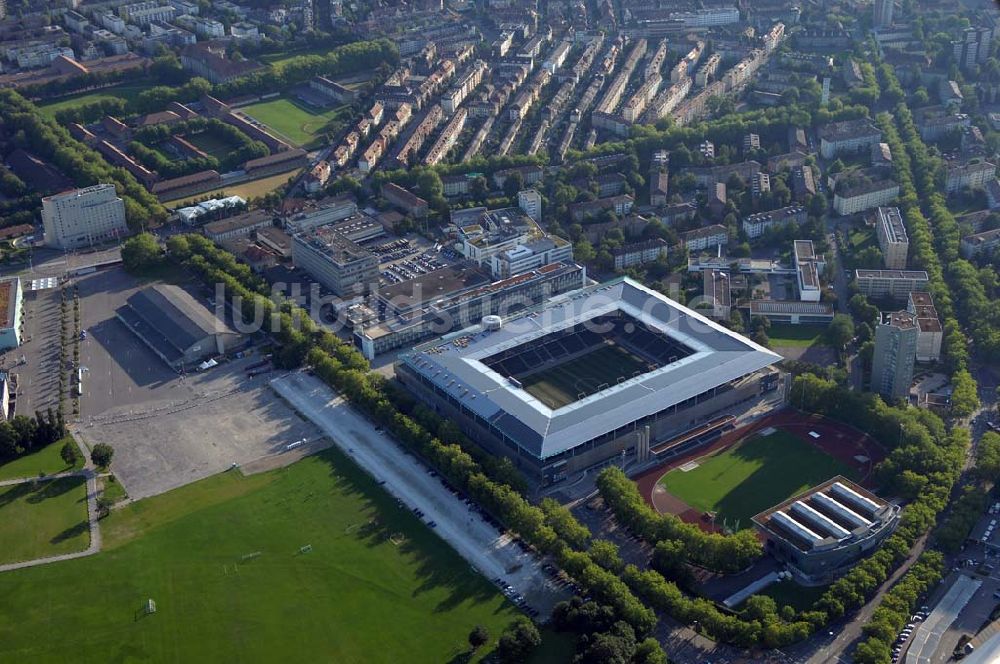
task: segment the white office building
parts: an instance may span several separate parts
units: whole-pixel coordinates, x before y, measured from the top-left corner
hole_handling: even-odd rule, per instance
[[[124,236],[128,231],[123,200],[117,194],[113,184],[100,184],[85,188],[73,190],[42,198],[42,215],[46,245],[63,249],[74,249],[97,244]]]

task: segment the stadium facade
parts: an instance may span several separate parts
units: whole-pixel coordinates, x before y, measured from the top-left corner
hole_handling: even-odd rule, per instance
[[[641,461],[670,452],[671,440],[686,440],[683,434],[721,416],[746,411],[776,385],[774,365],[780,356],[626,277],[560,295],[502,320],[497,317],[426,343],[399,357],[395,375],[421,400],[459,425],[467,435],[492,453],[510,457],[526,474],[543,483],[554,483],[576,472],[627,459]]]
[[[765,549],[788,566],[799,581],[810,585],[828,583],[836,578],[882,543],[894,530],[899,520],[900,506],[884,501],[865,489],[841,476],[837,476],[753,517],[753,521],[766,539]]]

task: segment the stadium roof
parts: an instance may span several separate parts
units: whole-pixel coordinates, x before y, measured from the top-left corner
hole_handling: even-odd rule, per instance
[[[399,358],[403,362],[487,421],[535,457],[548,458],[587,441],[775,363],[781,356],[709,320],[705,317],[626,277],[609,282],[567,293],[506,319],[501,330],[491,331],[477,325],[419,346]],[[633,377],[554,410],[503,376],[487,367],[482,361],[505,350],[618,310],[692,349],[693,353],[649,372]]]

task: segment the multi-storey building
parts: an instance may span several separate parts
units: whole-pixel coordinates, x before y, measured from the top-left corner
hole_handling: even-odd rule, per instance
[[[964,164],[949,165],[946,170],[946,189],[947,193],[953,193],[965,188],[976,189],[983,189],[991,181],[996,178],[996,165],[992,163],[983,161],[977,161]]]
[[[616,270],[623,270],[630,267],[655,261],[660,258],[668,256],[668,244],[663,238],[655,238],[645,241],[626,244],[613,250],[614,266]]]
[[[909,293],[916,291],[926,291],[928,286],[928,275],[926,271],[888,270],[872,270],[858,269],[855,274],[856,282],[860,292],[867,297],[890,297],[901,300],[906,299]]]
[[[820,128],[819,133],[821,142],[820,149],[821,155],[826,159],[833,159],[839,154],[852,153],[870,149],[871,145],[876,144],[881,141],[882,133],[869,119],[865,118],[828,124]]]
[[[886,268],[892,270],[905,270],[907,265],[908,248],[909,244],[907,234],[899,209],[895,207],[881,207],[877,209],[876,228],[876,234],[878,243],[882,251]]]
[[[42,217],[46,244],[61,249],[75,249],[119,238],[128,234],[124,202],[117,194],[114,184],[100,184],[85,188],[73,190],[42,198]]]
[[[845,188],[841,191],[836,192],[834,198],[834,209],[839,215],[844,216],[887,205],[895,200],[899,193],[899,184],[890,179],[886,179],[862,183],[855,186]]]
[[[378,258],[330,226],[321,226],[293,236],[292,249],[292,258],[296,267],[304,270],[339,297],[351,297],[366,293],[378,283]]]
[[[771,211],[752,214],[743,219],[742,224],[743,229],[749,239],[755,239],[761,237],[771,227],[792,223],[800,224],[805,222],[807,216],[805,207],[799,206],[790,206]]]
[[[877,327],[875,333],[875,346],[872,361],[871,389],[888,399],[907,398],[913,379],[913,372],[916,356],[918,329],[916,316],[906,311],[883,313],[881,322]]]
[[[916,316],[918,328],[916,355],[916,362],[934,362],[940,360],[941,346],[943,338],[943,328],[930,293],[916,291],[909,293],[907,311]]]

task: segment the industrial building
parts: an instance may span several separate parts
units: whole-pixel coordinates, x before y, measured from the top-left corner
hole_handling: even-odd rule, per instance
[[[117,310],[116,315],[122,322],[165,362],[175,369],[180,370],[213,356],[223,354],[241,342],[242,337],[182,288],[172,285],[154,285],[141,290],[127,299],[126,304]]]
[[[403,353],[396,364],[396,375],[413,394],[456,424],[490,453],[506,456],[534,480],[551,484],[581,471],[630,458],[641,462],[677,451],[673,442],[679,435],[722,415],[749,409],[776,385],[776,372],[769,367],[782,357],[629,278],[621,278],[554,297],[506,318],[494,317]],[[581,377],[580,366],[588,366],[589,379],[568,381],[566,375]]]
[[[831,582],[880,545],[894,530],[899,521],[900,507],[885,501],[842,476],[837,476],[753,517],[754,523],[766,539],[765,549],[787,566],[799,582],[811,585]]]

